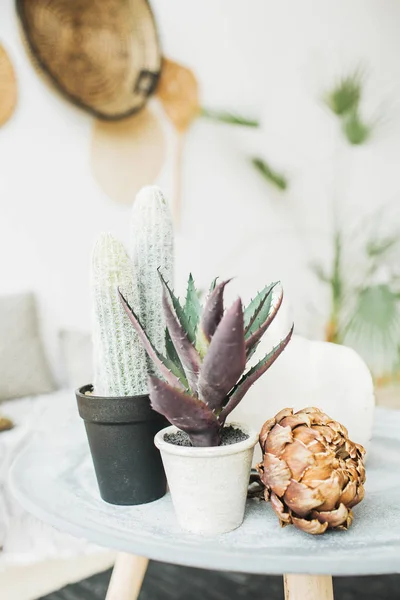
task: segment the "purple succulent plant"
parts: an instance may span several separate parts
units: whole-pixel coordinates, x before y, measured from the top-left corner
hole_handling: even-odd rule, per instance
[[[228,310],[224,310],[224,290],[229,280],[213,284],[203,309],[192,276],[189,277],[186,300],[183,306],[160,274],[163,292],[163,306],[166,325],[166,356],[162,355],[151,342],[133,309],[119,290],[120,300],[147,353],[154,363],[161,377],[149,375],[149,393],[153,409],[162,414],[174,425],[188,433],[193,446],[218,446],[221,440],[221,431],[229,414],[239,403],[252,385],[275,361],[287,345],[292,335],[293,326],[284,339],[256,364],[246,371],[246,365],[254,353],[262,337],[275,317],[282,303],[283,292],[280,288],[277,300],[273,303],[273,291],[277,283],[266,286],[244,310],[238,298]]]

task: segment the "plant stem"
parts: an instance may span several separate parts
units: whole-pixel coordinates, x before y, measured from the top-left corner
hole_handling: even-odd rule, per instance
[[[274,169],[265,161],[256,157],[252,159],[252,164],[259,172],[263,177],[279,189],[283,191],[287,189],[288,185],[288,181],[285,175],[279,172]]]

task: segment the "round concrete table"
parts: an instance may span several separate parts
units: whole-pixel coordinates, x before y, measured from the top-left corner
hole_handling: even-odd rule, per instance
[[[372,445],[368,453],[366,499],[354,509],[355,521],[348,532],[331,532],[321,536],[312,536],[299,531],[291,526],[281,529],[269,504],[249,499],[244,524],[237,531],[211,538],[205,538],[182,532],[177,524],[169,495],[151,504],[133,507],[120,507],[107,504],[100,499],[83,429],[76,427],[66,428],[51,438],[38,440],[17,458],[10,472],[10,483],[15,496],[22,506],[38,518],[61,530],[104,546],[120,551],[106,600],[133,600],[137,598],[149,559],[205,568],[264,574],[285,574],[286,598],[292,600],[327,600],[333,598],[331,575],[350,575],[379,574],[400,572],[400,412],[377,408]]]

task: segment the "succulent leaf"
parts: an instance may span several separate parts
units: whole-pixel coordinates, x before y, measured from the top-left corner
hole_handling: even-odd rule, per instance
[[[186,299],[184,309],[185,314],[193,326],[194,330],[196,330],[200,319],[202,309],[201,304],[199,298],[199,293],[196,288],[194,280],[191,273],[188,280]]]
[[[203,329],[199,326],[196,333],[196,340],[195,345],[196,349],[200,356],[201,360],[203,360],[208,350],[210,343],[210,342],[204,333]]]
[[[244,312],[245,320],[245,332],[246,338],[248,337],[258,329],[268,317],[270,311],[272,299],[272,293],[275,286],[280,282],[276,282],[265,287],[248,306],[249,310],[246,315],[247,308]]]
[[[283,351],[286,347],[290,340],[293,332],[294,326],[292,326],[286,337],[277,345],[262,359],[243,376],[233,389],[225,406],[220,414],[219,418],[221,423],[224,423],[227,417],[239,403],[250,388],[259,378],[264,373],[265,373]]]
[[[213,337],[201,367],[198,386],[200,398],[206,402],[211,409],[219,411],[225,398],[243,372],[246,362],[242,303],[239,298],[225,314],[219,324]]]
[[[160,271],[158,270],[159,277],[171,301],[172,305],[179,320],[183,327],[190,342],[194,344],[195,343],[196,333],[195,328],[190,320],[187,316],[184,309],[181,304],[179,300],[175,295],[169,286],[168,282],[165,279]]]
[[[260,340],[274,319],[282,303],[283,297],[283,289],[281,292],[276,303],[270,312],[265,320],[256,331],[255,331],[246,339],[246,343],[247,359],[248,359],[252,356],[256,349]]]
[[[186,378],[189,383],[190,389],[197,395],[198,375],[200,369],[201,361],[197,351],[189,340],[183,327],[171,305],[166,291],[165,284],[163,284],[163,292],[162,297],[164,313],[168,330],[174,347],[186,374]]]
[[[218,277],[217,277],[213,279],[210,285],[209,292],[210,295],[212,293],[215,288],[217,284]]]
[[[187,432],[194,446],[217,446],[220,442],[220,427],[217,418],[209,407],[202,401],[183,391],[171,386],[167,383],[153,376],[149,376],[149,391],[152,408],[163,415],[174,425],[183,431]]]
[[[166,357],[174,363],[179,369],[184,374],[184,370],[179,358],[177,354],[170,335],[170,334],[167,327],[165,330],[165,339]]]
[[[137,316],[120,290],[118,289],[119,297],[123,307],[149,357],[157,367],[164,378],[172,385],[182,389],[186,389],[188,384],[183,373],[181,373],[175,364],[167,358],[162,355],[153,345],[143,328]]]
[[[202,356],[204,357],[212,337],[216,330],[223,316],[224,312],[223,296],[225,287],[230,280],[225,280],[216,286],[207,298],[202,314],[197,334],[196,344],[198,347]]]

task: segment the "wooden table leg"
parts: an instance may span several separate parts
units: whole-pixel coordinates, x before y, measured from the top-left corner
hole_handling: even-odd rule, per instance
[[[288,574],[284,576],[285,600],[333,600],[333,593],[332,576],[295,575]]]
[[[124,553],[118,553],[107,593],[106,600],[137,600],[147,568],[149,562],[147,558]]]

